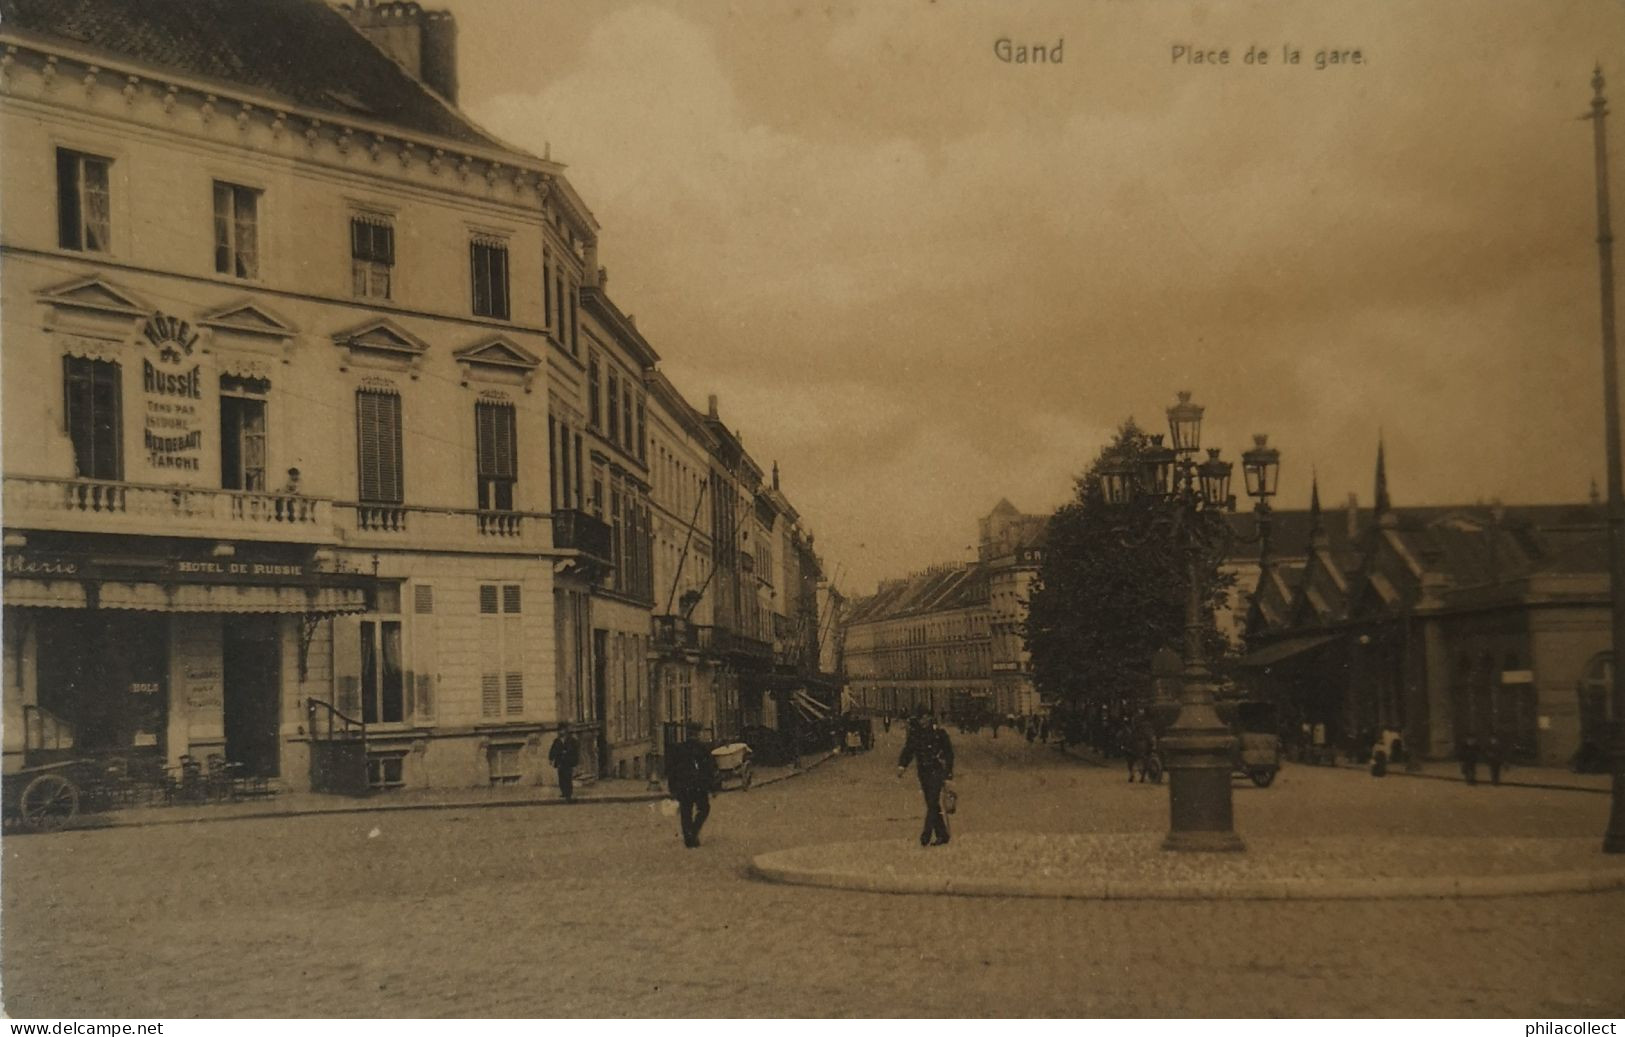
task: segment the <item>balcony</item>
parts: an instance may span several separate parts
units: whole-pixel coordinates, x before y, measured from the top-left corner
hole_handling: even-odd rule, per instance
[[[587,513],[576,510],[559,510],[552,513],[552,526],[554,547],[561,550],[571,550],[607,565],[613,565],[611,528],[608,524]]]
[[[543,534],[547,516],[529,512],[447,508],[362,502],[338,502],[333,505],[344,542],[360,546],[406,547],[429,550],[541,552],[547,548]]]
[[[715,650],[723,654],[731,654],[757,660],[771,662],[773,655],[772,645],[724,628],[713,628],[713,639]]]
[[[115,481],[6,475],[4,479],[5,522],[8,528],[59,531],[208,537],[222,539],[319,543],[332,543],[335,538],[330,500],[302,495],[191,487],[154,485]]]

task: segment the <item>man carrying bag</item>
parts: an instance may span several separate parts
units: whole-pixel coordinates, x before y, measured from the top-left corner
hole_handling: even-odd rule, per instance
[[[942,806],[943,786],[953,778],[954,754],[952,744],[947,732],[938,727],[933,716],[927,715],[912,725],[898,764],[898,778],[902,777],[911,761],[915,764],[925,804],[925,819],[920,841],[922,846],[947,844],[950,837]]]

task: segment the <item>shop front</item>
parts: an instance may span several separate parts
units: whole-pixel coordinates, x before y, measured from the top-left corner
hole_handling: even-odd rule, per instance
[[[252,545],[69,534],[34,534],[5,554],[5,769],[65,758],[119,758],[135,769],[174,768],[185,758],[229,762],[238,776],[268,780],[284,777],[283,739],[298,728],[312,637],[323,617],[366,609],[367,577],[323,570],[309,545]]]

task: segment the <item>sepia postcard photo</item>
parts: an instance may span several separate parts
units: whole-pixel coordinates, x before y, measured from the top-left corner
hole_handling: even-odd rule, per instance
[[[1625,3],[1599,0],[315,0],[0,0],[0,517],[4,538],[0,1008],[51,1033],[156,1034],[194,1020],[346,1019],[1427,1019],[1528,1037],[1616,1034],[1625,998],[1625,522],[1611,202],[1625,205]]]

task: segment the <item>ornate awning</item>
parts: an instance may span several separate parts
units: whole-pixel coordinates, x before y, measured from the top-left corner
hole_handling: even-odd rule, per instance
[[[360,587],[328,586],[189,584],[108,581],[90,584],[95,594],[87,594],[84,582],[7,579],[4,586],[4,602],[7,606],[77,608],[95,608],[175,613],[264,614],[330,614],[366,611],[365,593]]]

